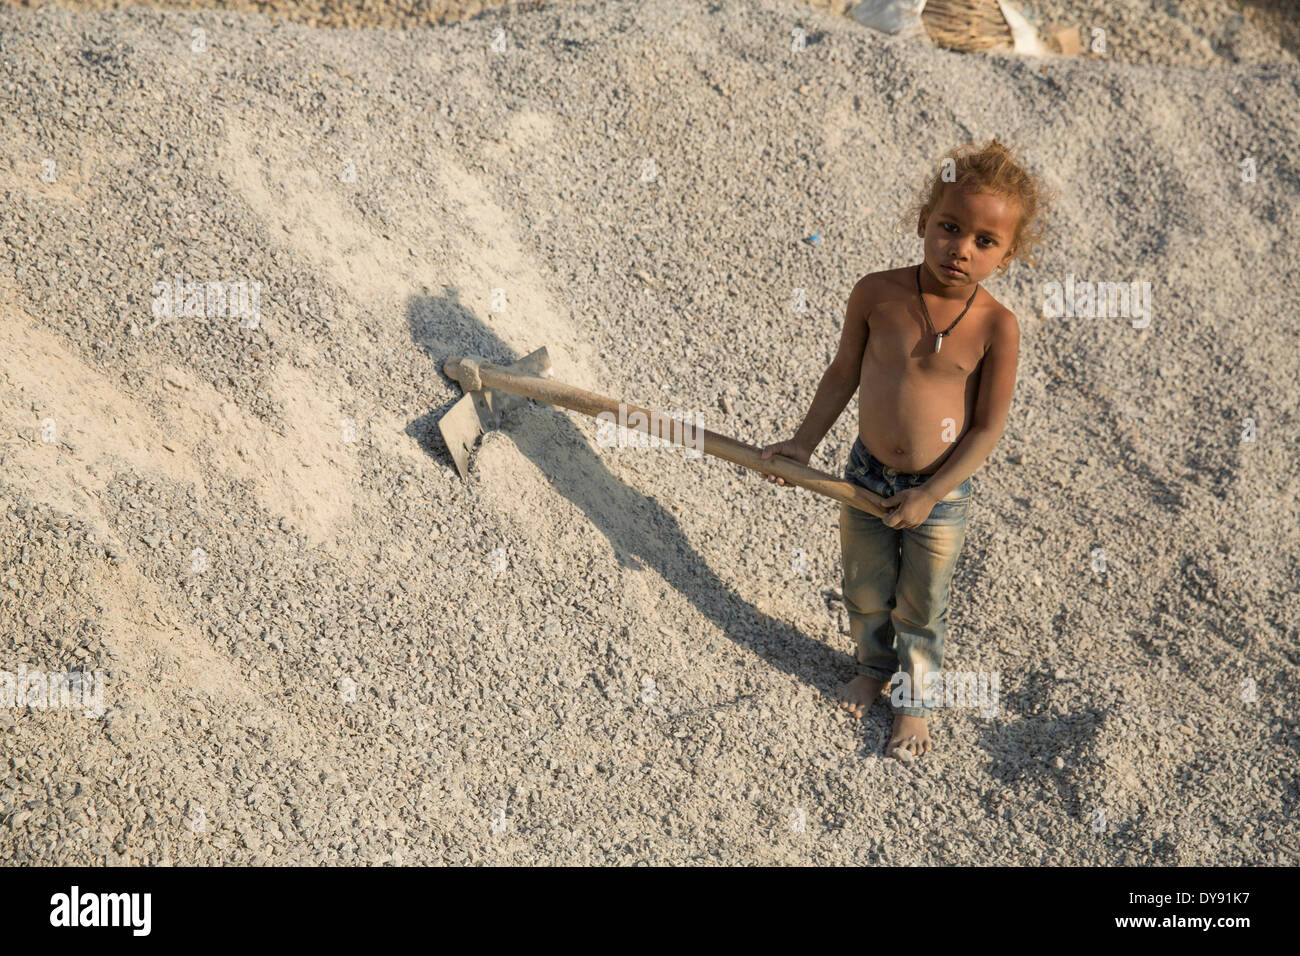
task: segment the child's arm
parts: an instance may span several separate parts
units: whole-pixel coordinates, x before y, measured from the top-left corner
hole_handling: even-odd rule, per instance
[[[792,439],[765,446],[762,458],[769,458],[774,452],[806,464],[817,446],[838,418],[858,388],[864,351],[868,335],[867,317],[869,312],[869,275],[858,281],[850,295],[838,351],[821,379],[810,409]],[[783,479],[769,475],[768,480],[784,485]]]
[[[998,442],[1005,428],[1015,384],[1020,333],[1016,317],[1008,310],[1002,309],[993,327],[992,338],[983,360],[979,390],[970,428],[943,465],[921,487],[936,503],[963,482],[981,466]]]

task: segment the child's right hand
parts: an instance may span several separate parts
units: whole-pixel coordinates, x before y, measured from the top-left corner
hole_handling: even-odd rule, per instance
[[[770,444],[764,447],[761,453],[761,458],[768,459],[774,454],[778,454],[806,465],[809,461],[811,456],[811,449],[807,449],[791,440]],[[785,486],[786,482],[780,477],[763,472],[768,481]]]

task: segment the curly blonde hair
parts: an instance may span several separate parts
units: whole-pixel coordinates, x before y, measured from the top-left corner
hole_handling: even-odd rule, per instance
[[[1020,214],[1015,234],[1012,240],[1013,259],[1020,259],[1032,266],[1037,266],[1037,255],[1046,234],[1043,221],[1047,208],[1054,196],[1042,180],[1029,172],[1009,148],[994,138],[983,145],[968,142],[947,153],[934,176],[921,190],[917,198],[905,213],[902,222],[905,227],[917,226],[938,206],[948,186],[978,192],[987,192],[1007,198],[1019,204]]]

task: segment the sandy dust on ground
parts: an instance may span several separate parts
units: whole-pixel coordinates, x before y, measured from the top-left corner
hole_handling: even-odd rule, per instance
[[[1122,61],[1185,65],[1223,62],[1271,62],[1300,56],[1300,21],[1293,0],[1182,0],[1176,4],[1159,0],[1023,0],[1016,5],[1046,43],[1061,30],[1077,30],[1084,56],[1104,56]],[[472,18],[488,11],[523,12],[577,0],[391,0],[381,3],[364,0],[147,0],[148,4],[179,10],[210,9],[257,13],[302,24],[326,28],[418,28]],[[848,16],[857,5],[857,0],[791,0],[829,15]],[[52,0],[62,5],[81,10],[116,9],[137,5],[140,0]],[[45,0],[0,0],[0,6],[39,7]]]

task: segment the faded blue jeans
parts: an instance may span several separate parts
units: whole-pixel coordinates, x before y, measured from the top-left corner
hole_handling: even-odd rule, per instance
[[[964,541],[967,512],[973,484],[970,477],[937,503],[926,521],[915,528],[894,530],[872,515],[842,503],[841,520],[844,601],[857,651],[857,672],[889,682],[897,671],[910,675],[910,699],[900,706],[890,703],[895,713],[926,717],[929,710],[923,703],[924,674],[941,669],[952,576]],[[885,498],[923,484],[932,476],[895,471],[871,455],[858,437],[854,444],[844,478]]]

